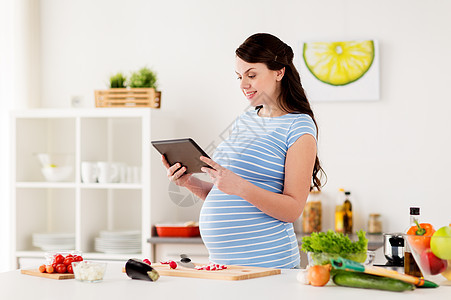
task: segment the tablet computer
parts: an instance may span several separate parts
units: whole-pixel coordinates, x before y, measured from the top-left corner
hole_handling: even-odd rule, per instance
[[[175,163],[179,163],[187,168],[186,173],[204,173],[201,171],[201,167],[211,167],[206,164],[200,160],[200,156],[204,156],[209,158],[209,156],[199,147],[195,141],[190,138],[183,138],[181,139],[173,139],[167,140],[151,141],[152,145],[157,149],[160,154],[164,155],[171,166],[175,164]]]

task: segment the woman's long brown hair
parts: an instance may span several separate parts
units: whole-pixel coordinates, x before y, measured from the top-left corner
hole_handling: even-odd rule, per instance
[[[293,63],[294,54],[292,48],[273,35],[265,33],[257,33],[246,39],[236,50],[236,55],[241,59],[249,63],[263,63],[271,70],[280,70],[285,67],[285,73],[281,82],[281,92],[278,103],[280,109],[288,113],[297,113],[309,115],[313,120],[318,131],[318,127],[314,115],[304,91],[299,74]],[[311,189],[321,190],[321,175],[325,175],[317,155],[316,157],[312,177],[312,184]]]

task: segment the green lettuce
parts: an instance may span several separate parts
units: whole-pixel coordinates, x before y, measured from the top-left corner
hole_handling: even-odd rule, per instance
[[[366,233],[365,231],[361,230],[357,232],[358,240],[353,242],[348,236],[341,233],[337,233],[331,230],[326,231],[328,232],[315,232],[308,236],[303,237],[302,240],[301,251],[307,252],[337,254],[344,257],[350,254],[358,254],[362,253],[366,254],[368,244],[368,240],[365,235]]]

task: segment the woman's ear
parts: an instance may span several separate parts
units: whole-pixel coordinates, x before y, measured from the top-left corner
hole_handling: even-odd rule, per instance
[[[281,81],[285,73],[285,67],[282,68],[282,69],[275,71],[276,73],[276,81]]]

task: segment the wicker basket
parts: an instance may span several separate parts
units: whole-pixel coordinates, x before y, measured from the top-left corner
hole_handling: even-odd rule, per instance
[[[96,107],[143,107],[160,108],[161,96],[161,92],[157,91],[153,88],[113,88],[115,89],[101,90],[95,90],[95,99]]]

